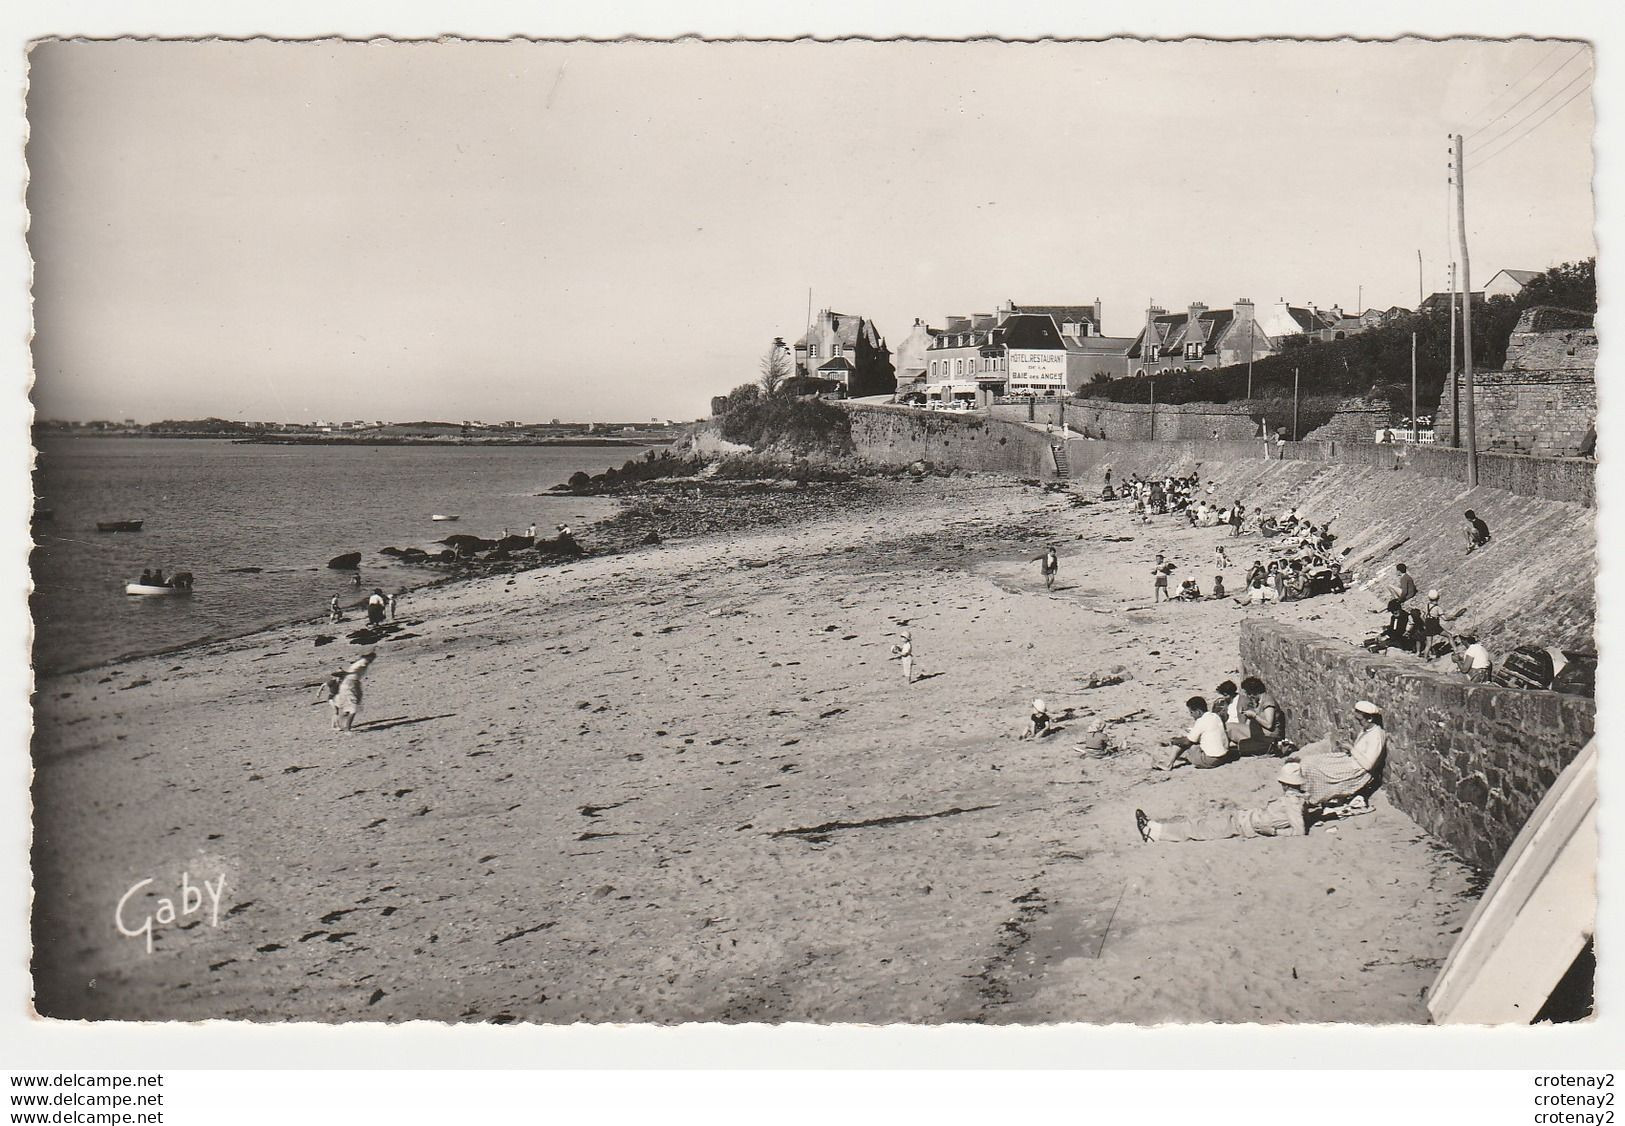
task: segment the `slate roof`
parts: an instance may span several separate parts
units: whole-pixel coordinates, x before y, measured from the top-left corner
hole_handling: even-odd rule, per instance
[[[1057,324],[1085,322],[1098,326],[1094,305],[1027,305],[1011,302],[1011,314],[1046,314],[1052,316]]]
[[[1158,315],[1153,322],[1159,338],[1155,343],[1159,345],[1164,357],[1177,358],[1174,354],[1182,356],[1190,328],[1188,312]],[[1210,309],[1199,316],[1191,341],[1202,343],[1204,356],[1214,354],[1220,342],[1234,319],[1233,309]],[[1146,333],[1142,330],[1126,354],[1135,358],[1142,356]]]
[[[862,316],[830,312],[830,316],[834,340],[844,346],[856,347],[861,337],[872,347],[879,347],[880,337],[872,321]],[[805,349],[807,345],[807,338],[805,334],[796,343],[797,349]],[[821,338],[820,343],[829,343],[827,339]]]

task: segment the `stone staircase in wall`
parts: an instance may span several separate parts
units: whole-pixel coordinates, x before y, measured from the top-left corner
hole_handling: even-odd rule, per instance
[[[1051,446],[1057,478],[1061,480],[1069,480],[1071,476],[1069,462],[1065,444],[1058,443]]]

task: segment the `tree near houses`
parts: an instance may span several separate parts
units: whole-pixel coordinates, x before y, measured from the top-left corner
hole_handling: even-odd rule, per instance
[[[793,362],[789,349],[782,338],[775,338],[768,352],[760,362],[761,374],[759,384],[764,394],[771,395],[778,393],[787,379],[793,374]]]

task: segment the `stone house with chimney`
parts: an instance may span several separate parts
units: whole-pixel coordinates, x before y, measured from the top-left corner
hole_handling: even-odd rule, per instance
[[[928,366],[927,352],[931,343],[943,330],[931,327],[917,317],[908,334],[900,341],[894,357],[897,398],[902,399],[918,391],[926,381]]]
[[[1255,361],[1282,351],[1288,338],[1333,339],[1341,315],[1309,305],[1300,307],[1281,301],[1259,308],[1250,300],[1242,297],[1229,309],[1212,309],[1201,303],[1192,303],[1182,315],[1154,305],[1147,310],[1146,324],[1126,353],[1131,375],[1146,375],[1216,368]]]
[[[808,332],[795,344],[796,374],[827,382],[843,398],[893,394],[896,388],[895,372],[888,347],[872,321],[860,315],[842,314],[826,308],[819,311]]]

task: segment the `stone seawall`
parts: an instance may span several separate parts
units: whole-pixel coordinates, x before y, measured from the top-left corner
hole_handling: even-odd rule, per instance
[[[920,459],[939,465],[1052,479],[1055,475],[1050,436],[1026,424],[1027,404],[999,404],[991,415],[946,413],[871,404],[843,404],[850,413],[858,455],[880,464],[905,465]],[[1112,464],[1119,481],[1131,473],[1152,474],[1183,472],[1202,464],[1265,459],[1266,444],[1246,436],[1236,440],[1104,441],[1073,438],[1065,443],[1073,478],[1084,479]],[[1270,458],[1381,470],[1399,470],[1466,485],[1466,451],[1439,445],[1379,444],[1372,441],[1311,441],[1268,445]],[[1522,496],[1595,507],[1595,462],[1587,459],[1480,453],[1480,486]],[[1033,422],[1055,424],[1052,415],[1072,407],[1040,400],[1032,406]],[[1068,425],[1081,430],[1074,415],[1068,415]]]
[[[959,414],[880,405],[842,403],[850,416],[852,440],[858,457],[877,464],[897,466],[923,461],[939,466],[1007,473],[1050,480],[1056,476],[1051,444],[1045,434],[1020,423],[974,414]]]
[[[1291,402],[1267,401],[1168,404],[1124,403],[1097,399],[1063,400],[1066,425],[1078,432],[1112,441],[1244,440],[1259,436],[1260,418],[1272,429],[1291,425]],[[1358,400],[1305,403],[1303,413],[1306,440],[1369,440],[1381,429],[1391,424],[1392,414],[1387,405]],[[1310,429],[1310,417],[1320,420]]]
[[[1357,734],[1351,708],[1356,699],[1369,698],[1383,708],[1390,741],[1382,793],[1420,826],[1484,871],[1493,869],[1561,771],[1593,736],[1595,704],[1588,699],[1550,692],[1503,689],[1425,670],[1415,660],[1375,656],[1341,641],[1321,637],[1299,627],[1263,619],[1247,619],[1241,625],[1242,667],[1265,682],[1287,712],[1289,737],[1301,745],[1333,732],[1346,746]]]

